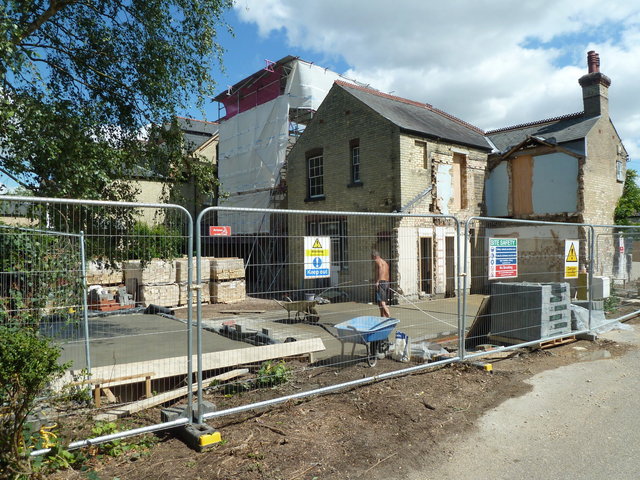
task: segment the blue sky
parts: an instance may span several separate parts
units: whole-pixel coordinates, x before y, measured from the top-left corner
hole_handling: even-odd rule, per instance
[[[274,61],[288,55],[294,55],[368,84],[384,92],[431,104],[486,130],[582,111],[581,91],[577,81],[586,71],[586,52],[595,49],[600,55],[602,72],[612,79],[609,95],[611,117],[630,155],[630,167],[640,171],[640,96],[638,92],[638,75],[640,71],[640,0],[608,0],[605,7],[601,0],[530,0],[521,3],[510,0],[457,0],[453,2],[437,2],[421,0],[402,0],[392,4],[385,0],[236,0],[234,8],[226,16],[236,35],[221,34],[218,41],[226,50],[224,57],[226,72],[213,72],[218,92],[264,67],[266,59]],[[210,100],[205,111],[208,120],[218,119],[218,106]],[[203,117],[196,109],[187,109],[181,114],[197,118]]]
[[[401,0],[392,10],[388,1],[376,0],[238,0],[227,17],[236,37],[221,36],[219,41],[227,51],[224,57],[227,73],[214,72],[219,91],[264,67],[266,59],[275,61],[287,55],[294,55],[368,84],[382,91],[431,104],[486,130],[582,111],[582,101],[578,78],[586,73],[586,52],[595,49],[601,56],[601,71],[613,79],[609,93],[611,117],[630,155],[630,166],[640,170],[640,97],[637,93],[637,76],[640,71],[640,1],[610,0],[604,9],[601,0],[534,0],[516,3],[511,0],[461,0],[437,3],[421,0]],[[216,119],[219,111],[214,103],[207,108],[207,119]],[[186,111],[187,115],[199,116],[197,111]]]

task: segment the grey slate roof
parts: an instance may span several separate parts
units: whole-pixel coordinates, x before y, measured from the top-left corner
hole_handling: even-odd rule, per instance
[[[219,127],[218,123],[181,117],[177,117],[178,124],[183,131],[183,133],[187,147],[189,151],[194,151],[208,140],[214,135],[218,133]]]
[[[577,113],[557,118],[534,123],[521,125],[487,132],[487,136],[500,152],[504,152],[510,148],[522,142],[528,137],[533,136],[540,137],[547,141],[554,139],[557,144],[573,141],[584,138],[598,121],[599,117],[591,117],[585,118],[584,113]]]
[[[486,150],[492,150],[480,129],[430,106],[397,97],[373,90],[339,81],[334,83],[399,127],[404,130],[424,135],[428,137],[446,140],[450,142]]]

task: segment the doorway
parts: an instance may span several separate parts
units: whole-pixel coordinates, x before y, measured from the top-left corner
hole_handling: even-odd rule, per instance
[[[455,272],[455,265],[456,261],[455,256],[455,242],[454,244],[455,237],[447,236],[445,239],[445,272],[446,276],[445,297],[451,297],[455,296],[455,281],[456,277]]]
[[[419,255],[420,265],[420,290],[428,294],[433,294],[433,288],[433,245],[431,237],[420,237],[420,251]]]

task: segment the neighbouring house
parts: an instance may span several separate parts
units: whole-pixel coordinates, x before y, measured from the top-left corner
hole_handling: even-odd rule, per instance
[[[452,215],[462,218],[480,214],[488,154],[492,150],[482,130],[431,106],[337,80],[288,157],[288,207],[295,210],[308,210],[415,213]],[[392,280],[405,296],[416,296],[420,293],[453,295],[455,291],[456,228],[454,222],[435,222],[430,218],[399,218],[391,224],[388,217],[334,217],[321,220],[311,213],[303,219],[291,219],[288,231],[291,239],[308,235],[331,236],[332,273],[331,284],[362,283],[362,279],[372,278],[370,256],[372,248],[378,250],[384,258],[392,259]],[[289,272],[290,284],[307,288],[322,287],[326,280],[302,280],[302,268]],[[366,299],[371,295],[368,286],[351,290],[352,297]],[[302,258],[301,246],[290,242],[290,258]]]
[[[610,225],[614,223],[613,216],[624,185],[628,154],[609,116],[608,93],[611,80],[599,70],[599,55],[592,50],[587,56],[588,72],[579,79],[583,100],[583,111],[563,116],[487,132],[487,137],[495,148],[489,159],[485,193],[487,216],[575,223]],[[611,275],[614,264],[621,263],[616,258],[613,235],[600,235],[598,243],[599,255],[593,269],[597,275]],[[537,232],[524,232],[521,228],[521,234],[533,238],[547,237],[551,243],[554,238],[566,238],[569,234],[581,239],[581,257],[585,258],[587,231],[568,228],[564,235],[557,229],[539,227]],[[522,272],[539,269],[539,265],[526,265],[526,258],[520,265]],[[548,271],[562,271],[557,265],[549,265]]]
[[[215,204],[215,198],[201,194],[197,189],[193,180],[177,184],[153,171],[139,167],[134,167],[131,172],[129,179],[138,191],[136,201],[146,203],[177,203],[185,207],[195,219],[202,209]],[[180,117],[176,117],[177,123],[183,134],[184,144],[183,149],[196,161],[217,164],[218,123],[202,120]],[[148,223],[154,223],[158,221],[158,212],[150,209],[143,212],[143,220]]]

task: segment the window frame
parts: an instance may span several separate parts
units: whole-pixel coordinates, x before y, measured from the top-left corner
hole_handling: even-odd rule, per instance
[[[305,156],[306,158],[307,201],[321,200],[325,198],[324,187],[324,166],[323,149],[314,149],[307,152]]]
[[[357,185],[362,185],[361,166],[360,144],[359,139],[354,139],[350,141],[350,150],[349,148],[350,156],[349,164],[350,166],[350,185],[354,186]]]

